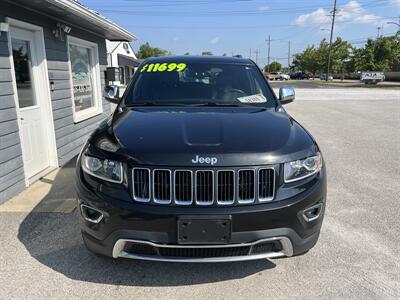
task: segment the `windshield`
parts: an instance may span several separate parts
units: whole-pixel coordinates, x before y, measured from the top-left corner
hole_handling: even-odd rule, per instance
[[[250,65],[230,64],[222,63],[218,64],[206,63],[184,63],[180,62],[172,63],[159,63],[145,64],[139,67],[135,81],[126,95],[125,102],[127,106],[144,105],[228,105],[236,106],[243,105],[252,105],[266,107],[275,107],[276,103],[271,91],[256,66]]]

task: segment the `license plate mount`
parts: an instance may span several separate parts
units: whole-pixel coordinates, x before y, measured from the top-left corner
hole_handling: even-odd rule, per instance
[[[178,244],[226,244],[230,241],[231,235],[231,216],[183,216],[178,218],[177,223],[177,238]]]

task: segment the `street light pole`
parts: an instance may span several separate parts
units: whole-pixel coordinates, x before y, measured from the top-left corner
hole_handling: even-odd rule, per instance
[[[391,24],[396,25],[399,27],[400,27],[400,23],[392,22],[387,22],[387,24]]]
[[[326,80],[327,82],[329,78],[330,66],[331,59],[332,45],[333,33],[334,29],[334,25],[336,14],[336,0],[334,0],[334,5],[332,18],[332,22],[330,36],[329,51],[328,58],[327,69]]]
[[[387,24],[397,25],[399,28],[400,30],[400,15],[399,17],[399,22],[398,23],[393,21],[387,22]]]

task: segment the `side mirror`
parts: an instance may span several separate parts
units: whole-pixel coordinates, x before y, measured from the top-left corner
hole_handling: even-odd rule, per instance
[[[281,103],[282,104],[286,104],[294,101],[295,97],[295,92],[293,88],[291,87],[281,87],[279,90],[279,99]]]
[[[112,103],[117,104],[118,104],[120,100],[119,93],[119,87],[115,85],[109,85],[104,87],[104,96],[106,100]]]

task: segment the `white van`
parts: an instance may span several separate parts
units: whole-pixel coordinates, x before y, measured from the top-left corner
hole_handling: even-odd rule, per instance
[[[384,72],[374,72],[364,71],[366,72],[361,72],[360,81],[366,84],[377,84],[378,82],[382,82],[386,79],[385,78]]]

